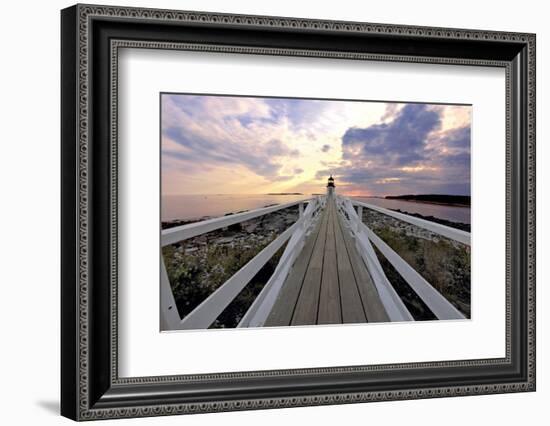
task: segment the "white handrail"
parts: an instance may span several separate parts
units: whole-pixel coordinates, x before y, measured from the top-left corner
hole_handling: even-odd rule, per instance
[[[199,305],[182,319],[176,329],[205,329],[209,327],[258,272],[291,236],[294,231],[301,225],[302,220],[298,220],[261,251],[223,284],[219,287]]]
[[[247,311],[239,323],[238,327],[259,327],[263,326],[273,307],[285,280],[293,263],[303,247],[307,233],[314,222],[313,217],[323,204],[319,197],[313,201],[309,203],[303,214],[304,220],[301,227],[293,234],[283,254],[280,259],[276,269],[270,278]]]
[[[370,243],[374,244],[438,319],[463,319],[466,317],[457,309],[413,268],[404,260],[388,245],[370,229],[367,225],[362,222],[353,208],[354,202],[347,198],[341,198],[340,203],[343,209],[348,215],[351,221],[357,221],[357,227],[351,230],[356,232],[356,236],[358,243],[363,244],[363,248],[362,253],[367,255],[367,263],[371,260],[372,264],[367,264],[371,270],[375,272],[373,279],[376,273],[380,271],[381,266],[375,264],[368,254],[372,251],[377,262],[376,255],[372,249]],[[367,207],[363,202],[357,205]],[[385,274],[382,278],[386,279]]]
[[[161,271],[160,282],[161,286],[160,291],[160,319],[161,331],[176,329],[181,319],[177,307],[173,294],[169,280],[165,264],[161,253],[160,259]]]
[[[161,246],[163,247],[172,244],[203,234],[238,223],[242,222],[300,204],[312,200],[313,198],[304,199],[288,203],[276,205],[244,212],[215,218],[162,230],[161,235]]]
[[[380,251],[428,307],[435,316],[439,319],[465,319],[465,316],[457,309],[429,283],[413,268],[404,260],[367,226],[362,223],[370,240]]]
[[[397,212],[384,208],[367,203],[362,202],[355,200],[348,199],[353,205],[365,207],[395,218],[409,223],[454,240],[469,246],[471,245],[470,233],[468,232],[430,221],[402,213]]]
[[[368,269],[390,321],[414,321],[414,319],[393,287],[387,278],[370,242],[368,238],[362,231],[361,220],[355,211],[349,199],[344,199],[340,197],[337,198],[341,210],[347,214],[349,218],[348,222],[350,230],[355,237],[357,247],[360,254]]]
[[[177,312],[167,275],[163,264],[161,304],[161,322],[163,329],[177,330],[186,329],[204,329],[209,327],[258,272],[273,256],[283,245],[290,238],[298,240],[297,236],[303,234],[308,227],[313,215],[322,205],[321,197],[317,197],[276,206],[260,209],[250,212],[219,218],[214,224],[207,227],[196,227],[189,231],[189,227],[182,231],[187,232],[194,232],[198,230],[210,229],[210,226],[223,224],[217,227],[227,227],[229,217],[232,223],[239,223],[233,220],[237,217],[242,221],[252,218],[245,213],[251,213],[256,217],[298,204],[301,206],[298,220],[288,228],[217,289],[200,304],[182,319],[177,314],[177,320],[175,320]],[[269,283],[281,277],[285,277],[292,262],[288,259],[290,255],[286,253],[291,243],[290,241]],[[308,200],[308,205],[304,212],[303,205]],[[253,303],[257,308],[262,300]],[[190,239],[189,233],[183,236]],[[292,253],[291,257],[295,257],[297,253]],[[293,247],[297,248],[296,243],[292,243]],[[178,236],[182,236],[180,228]],[[210,220],[202,222],[213,222]]]

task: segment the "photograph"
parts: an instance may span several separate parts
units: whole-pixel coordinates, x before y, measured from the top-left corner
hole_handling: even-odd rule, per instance
[[[472,105],[370,100],[320,99],[164,92],[160,94],[161,210],[160,313],[161,331],[259,327],[277,327],[452,320],[471,319],[470,245],[471,219],[471,137]]]

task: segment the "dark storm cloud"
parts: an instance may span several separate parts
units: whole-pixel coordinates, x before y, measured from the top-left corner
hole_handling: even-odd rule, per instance
[[[429,110],[425,104],[407,104],[400,112],[392,122],[373,125],[366,128],[360,128],[354,127],[347,130],[342,139],[344,159],[349,159],[356,156],[355,151],[360,148],[360,156],[365,159],[374,158],[388,165],[401,166],[424,159],[424,151],[428,134],[439,127],[441,123],[441,119],[437,111]]]
[[[393,120],[364,128],[356,127],[349,128],[342,137],[342,151],[345,164],[329,169],[319,170],[316,178],[322,178],[332,171],[342,188],[361,188],[366,192],[382,194],[433,192],[453,194],[470,194],[470,126],[441,131],[443,109],[423,104],[407,104],[400,111],[389,107],[384,116]]]
[[[454,148],[470,152],[471,130],[469,126],[449,130],[441,135],[439,138],[446,146],[450,148]]]

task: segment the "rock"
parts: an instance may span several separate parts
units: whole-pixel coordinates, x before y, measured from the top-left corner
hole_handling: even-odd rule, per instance
[[[214,241],[215,244],[218,244],[222,245],[231,243],[234,241],[235,237],[223,237]]]

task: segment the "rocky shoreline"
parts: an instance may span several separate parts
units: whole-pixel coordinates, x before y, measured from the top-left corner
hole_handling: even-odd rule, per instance
[[[471,296],[470,291],[470,276],[471,252],[470,247],[417,226],[368,209],[363,209],[363,221],[368,226],[421,275],[448,300],[468,318],[470,317]],[[416,320],[436,319],[422,301],[381,253],[377,252],[378,257],[388,278]],[[467,224],[451,223],[459,230],[461,225],[465,228]],[[449,226],[449,221],[441,220],[437,222]],[[413,215],[424,219],[428,219],[420,215]]]
[[[280,234],[298,219],[298,207],[294,206],[183,241],[163,248],[164,259],[179,313],[183,317],[192,310]],[[364,208],[363,221],[379,235],[465,314],[469,315],[469,249],[458,243],[418,227]],[[273,272],[283,251],[284,245],[227,308],[213,325],[212,328],[235,327]],[[400,281],[400,275],[384,262],[383,256],[379,255],[387,275],[397,289],[416,319],[432,319],[431,314],[411,289]],[[414,214],[414,216],[466,230],[467,224],[459,224],[439,219]],[[162,223],[162,229],[193,223],[199,220],[177,220]],[[466,275],[462,269],[467,269]]]
[[[294,206],[201,235],[163,248],[163,254],[169,278],[180,316],[184,317],[280,234],[298,219],[298,207]],[[242,317],[272,274],[283,251],[284,246],[259,272],[213,324],[212,328],[236,327]],[[195,222],[197,221],[173,221],[163,223],[163,229]]]
[[[405,211],[400,210],[402,209],[392,209],[390,210],[405,214],[422,219],[441,224],[450,227],[468,232],[471,232],[471,225],[468,223],[456,222],[438,218],[433,216],[427,216],[416,213],[412,213]]]
[[[181,243],[175,243],[181,253],[192,253],[203,249],[207,246],[212,244],[232,247],[239,246],[247,249],[253,246],[273,240],[275,236],[281,233],[289,226],[297,220],[298,216],[298,207],[291,207],[240,223],[216,230],[187,240]],[[210,217],[204,217],[196,220],[175,220],[167,222],[162,222],[162,229],[168,229],[174,227],[211,219]]]
[[[432,204],[451,206],[460,207],[471,207],[471,197],[467,195],[457,195],[435,194],[409,194],[407,195],[401,195],[393,196],[389,195],[384,197],[385,199],[394,200],[401,200],[405,201]]]

